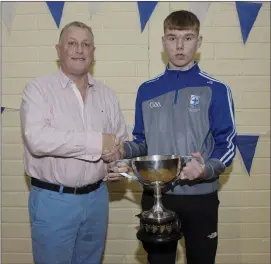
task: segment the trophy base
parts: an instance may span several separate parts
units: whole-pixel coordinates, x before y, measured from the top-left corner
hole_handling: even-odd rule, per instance
[[[143,242],[150,243],[159,244],[163,244],[171,242],[177,241],[182,238],[182,234],[180,231],[177,233],[165,236],[163,235],[151,235],[148,233],[147,233],[142,229],[137,232],[137,239]]]
[[[175,214],[175,217],[161,223],[154,221],[155,220],[145,219],[140,217],[140,229],[137,233],[137,239],[143,242],[159,244],[167,243],[179,240],[182,236],[182,234],[179,221],[177,216]]]

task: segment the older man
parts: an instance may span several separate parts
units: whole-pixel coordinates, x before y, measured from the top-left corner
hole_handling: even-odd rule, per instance
[[[53,74],[35,79],[27,84],[24,91],[20,113],[25,144],[25,170],[31,178],[31,187],[29,199],[29,207],[32,235],[32,243],[34,260],[36,264],[62,264],[75,263],[96,264],[100,263],[105,241],[108,213],[108,191],[104,181],[107,171],[106,161],[116,158],[119,148],[119,142],[128,139],[125,123],[117,100],[112,90],[93,79],[89,72],[94,56],[94,37],[90,27],[80,22],[72,22],[64,27],[60,35],[59,42],[56,47],[61,66],[60,70]]]

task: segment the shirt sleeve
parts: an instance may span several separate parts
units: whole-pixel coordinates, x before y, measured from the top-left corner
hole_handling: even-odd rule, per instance
[[[91,131],[85,132],[63,131],[55,128],[51,126],[48,112],[48,103],[45,95],[40,88],[38,83],[35,80],[26,85],[23,93],[22,102],[20,110],[20,114],[23,136],[27,147],[32,155],[39,156],[57,156],[62,157],[84,159],[84,160],[95,161],[100,159],[102,151],[102,133]]]

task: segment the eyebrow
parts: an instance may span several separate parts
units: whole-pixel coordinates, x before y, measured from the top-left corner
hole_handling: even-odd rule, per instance
[[[177,34],[169,33],[170,34],[166,34],[166,37],[177,37]],[[194,36],[196,35],[193,33],[188,33],[184,34],[184,38],[185,37],[191,36],[189,37]]]
[[[176,37],[176,34],[170,33],[171,34],[166,34],[166,37]]]
[[[187,37],[188,36],[195,36],[195,34],[193,33],[186,33],[188,34],[183,35]]]
[[[84,42],[90,42],[91,44],[92,41],[88,39],[84,39],[84,40],[81,41]],[[68,40],[73,40],[77,41],[78,40],[72,37],[69,37]]]

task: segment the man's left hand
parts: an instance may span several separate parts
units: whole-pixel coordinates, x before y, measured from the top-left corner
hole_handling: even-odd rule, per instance
[[[128,173],[129,169],[130,169],[129,165],[125,162],[121,162],[120,160],[113,168],[112,165],[113,164],[115,163],[113,162],[109,164],[108,165],[108,173],[106,177],[106,180],[109,181],[116,181],[120,180],[124,178],[120,173]]]
[[[183,168],[180,175],[180,179],[183,180],[200,180],[204,178],[205,177],[204,170],[205,166],[204,164],[204,160],[202,156],[199,152],[195,152],[197,153],[191,153],[192,159],[189,163],[188,161],[185,167],[183,167]]]

